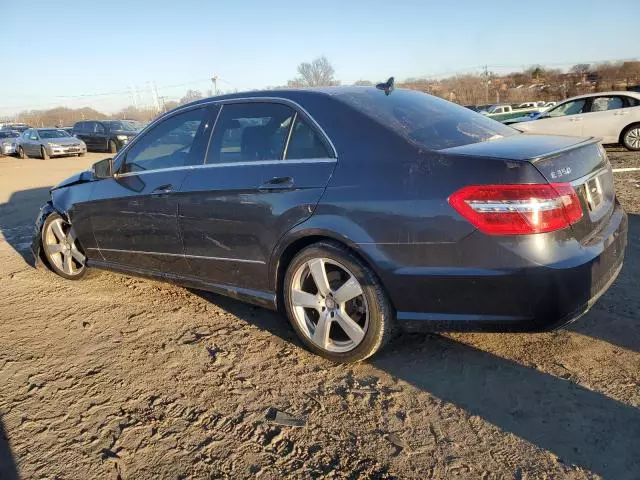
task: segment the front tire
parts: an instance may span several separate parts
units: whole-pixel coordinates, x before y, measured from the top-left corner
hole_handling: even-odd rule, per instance
[[[117,153],[117,143],[113,140],[109,140],[108,145],[108,151],[113,154]]]
[[[75,231],[71,225],[67,222],[57,213],[53,213],[47,217],[44,223],[41,234],[41,239],[44,255],[48,265],[55,273],[64,278],[70,280],[78,280],[83,278],[87,275],[86,258],[84,253],[79,245]]]
[[[49,157],[48,153],[44,147],[41,147],[41,158],[44,160],[49,160],[50,157]]]
[[[284,305],[289,320],[299,337],[312,352],[338,363],[349,363],[361,361],[376,353],[392,336],[393,310],[384,289],[373,271],[346,247],[330,240],[313,244],[299,252],[290,263],[285,276],[283,288]]]
[[[18,157],[21,159],[25,159],[29,157],[25,154],[25,153],[23,148],[21,146],[19,147],[18,148]]]
[[[626,128],[622,135],[622,143],[625,148],[631,151],[640,151],[640,124],[634,124]]]

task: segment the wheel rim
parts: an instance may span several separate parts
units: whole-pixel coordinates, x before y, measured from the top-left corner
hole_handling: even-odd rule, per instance
[[[293,276],[290,288],[291,311],[298,326],[307,338],[318,347],[329,352],[348,352],[357,347],[363,340],[369,325],[369,309],[361,285],[353,274],[343,265],[336,261],[326,258],[314,258],[299,266]]]
[[[43,238],[44,249],[48,259],[52,264],[67,275],[73,276],[78,275],[84,270],[86,259],[84,255],[78,248],[77,242],[76,231],[68,224],[59,218],[52,221],[48,226]]]
[[[640,127],[636,127],[628,131],[626,135],[626,143],[633,148],[640,148]]]
[[[20,146],[19,151],[19,156],[20,158],[24,158],[24,151]]]

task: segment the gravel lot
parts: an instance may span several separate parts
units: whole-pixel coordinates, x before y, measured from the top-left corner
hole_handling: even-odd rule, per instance
[[[28,248],[32,222],[51,185],[107,155],[92,155],[46,161],[0,157],[0,478],[97,478],[143,479],[150,478],[481,478],[486,479],[581,478],[640,479],[640,172],[615,174],[618,195],[630,214],[630,235],[625,267],[615,284],[586,317],[565,329],[545,334],[509,334],[401,335],[372,361],[354,366],[334,365],[303,350],[286,321],[273,313],[215,295],[102,272],[83,282],[67,282],[48,272],[31,268]],[[640,166],[640,155],[613,148],[608,152],[615,167]],[[286,412],[305,422],[301,427],[281,425],[269,420],[275,410]]]

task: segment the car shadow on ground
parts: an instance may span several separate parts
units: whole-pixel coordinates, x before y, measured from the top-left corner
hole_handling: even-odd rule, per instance
[[[16,465],[14,459],[2,421],[0,416],[0,479],[5,480],[17,480],[19,477]]]
[[[442,336],[422,333],[403,333],[369,361],[370,365],[396,378],[406,381],[418,389],[465,410],[470,415],[477,415],[506,432],[512,433],[538,447],[553,453],[566,465],[577,465],[607,478],[635,478],[629,472],[640,472],[640,410],[566,380],[494,355]],[[210,293],[192,290],[193,293],[219,306],[247,322],[302,348],[286,320],[277,314]]]
[[[569,330],[595,338],[598,338],[610,343],[635,352],[640,352],[640,215],[634,214],[628,214],[629,223],[628,242],[622,271],[616,281],[587,314],[574,323],[566,327]]]
[[[4,241],[10,244],[13,248],[29,265],[34,266],[34,261],[33,256],[30,251],[30,246],[33,236],[33,227],[40,208],[49,198],[49,192],[51,187],[42,187],[19,191],[12,193],[8,201],[0,204],[0,242],[4,236]]]

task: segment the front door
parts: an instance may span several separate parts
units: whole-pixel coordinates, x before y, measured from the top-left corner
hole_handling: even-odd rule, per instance
[[[264,291],[268,290],[267,264],[278,240],[289,230],[312,215],[335,167],[335,153],[326,139],[301,112],[284,103],[263,102],[230,103],[223,105],[210,143],[205,166],[189,172],[181,189],[178,218],[187,260],[194,274],[202,280]]]
[[[189,270],[184,258],[182,242],[177,227],[178,192],[189,168],[203,163],[206,147],[212,128],[211,108],[199,107],[177,113],[163,120],[136,140],[117,159],[115,167],[118,173],[112,178],[96,182],[89,201],[84,208],[88,209],[97,246],[105,261],[137,268],[165,273],[184,274]]]
[[[529,123],[526,130],[535,133],[575,136],[581,136],[585,109],[587,103],[586,99],[579,99],[563,103],[551,109],[540,118]]]

